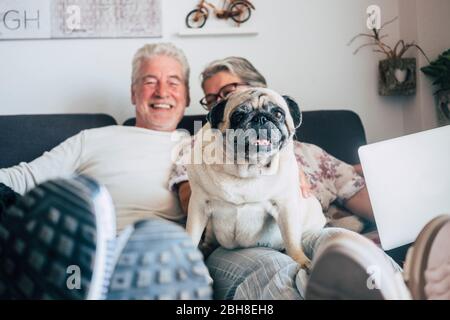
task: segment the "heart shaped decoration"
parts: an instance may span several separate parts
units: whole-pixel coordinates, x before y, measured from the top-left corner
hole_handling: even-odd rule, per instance
[[[394,75],[396,79],[399,83],[403,83],[406,80],[408,71],[403,69],[398,69],[398,68],[394,70]]]

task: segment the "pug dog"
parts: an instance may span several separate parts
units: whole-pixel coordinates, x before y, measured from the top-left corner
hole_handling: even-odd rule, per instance
[[[195,245],[199,244],[206,226],[205,241],[207,245],[216,241],[226,249],[262,246],[286,251],[289,256],[307,270],[310,266],[310,261],[303,251],[301,243],[302,231],[324,228],[326,221],[319,202],[314,196],[304,198],[299,190],[299,171],[293,148],[293,137],[302,120],[301,111],[295,101],[272,90],[263,88],[251,88],[234,93],[226,100],[221,101],[215,105],[207,116],[208,123],[194,136],[193,153],[200,151],[204,158],[187,166],[187,170],[192,192],[189,204],[186,230],[192,238]]]

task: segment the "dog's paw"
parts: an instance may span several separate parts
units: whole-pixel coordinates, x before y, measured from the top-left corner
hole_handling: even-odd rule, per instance
[[[312,266],[312,261],[308,259],[308,260],[309,261],[305,262],[304,267],[306,270],[310,270]]]
[[[300,264],[301,268],[305,270],[307,274],[309,274],[312,266],[312,264],[311,260],[307,259],[307,261],[306,261],[302,264]]]
[[[300,267],[304,269],[309,273],[309,271],[311,268],[311,260],[308,258],[303,254],[299,257],[296,257],[295,260],[300,266]]]

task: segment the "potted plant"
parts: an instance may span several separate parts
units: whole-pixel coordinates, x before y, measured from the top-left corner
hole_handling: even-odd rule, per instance
[[[433,85],[437,86],[438,90],[433,94],[436,96],[439,113],[439,117],[442,115],[446,117],[447,121],[450,120],[450,48],[448,50],[442,53],[435,61],[431,62],[428,66],[421,68],[421,72],[435,79],[434,80]]]
[[[352,38],[348,44],[349,46],[357,39],[363,37],[371,41],[361,45],[354,51],[354,55],[358,53],[361,48],[372,46],[374,52],[382,53],[386,58],[379,62],[379,94],[384,96],[399,95],[413,95],[416,91],[416,58],[403,58],[404,54],[411,48],[417,48],[425,57],[429,61],[425,53],[418,45],[413,42],[407,43],[403,40],[400,40],[392,47],[382,40],[389,36],[386,34],[381,34],[384,27],[398,19],[397,17],[385,23],[378,29],[375,28],[371,29],[372,33],[361,33]]]

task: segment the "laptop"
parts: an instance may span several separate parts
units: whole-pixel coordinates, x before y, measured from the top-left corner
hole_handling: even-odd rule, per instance
[[[386,251],[414,242],[422,228],[432,219],[437,216],[445,213],[450,214],[450,125],[364,146],[358,150],[374,215],[378,230],[382,248]]]

